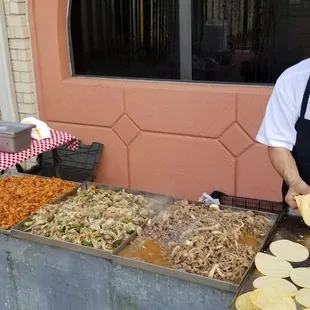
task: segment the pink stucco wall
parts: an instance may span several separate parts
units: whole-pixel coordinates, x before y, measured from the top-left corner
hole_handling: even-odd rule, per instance
[[[30,0],[29,5],[29,12],[40,116],[54,128],[69,131],[87,143],[94,141],[105,143],[105,148],[98,175],[98,181],[118,185],[195,199],[204,191],[221,190],[231,194],[277,200],[280,200],[280,181],[269,162],[266,148],[255,143],[254,139],[272,89],[268,87],[228,86],[205,85],[159,82],[128,81],[104,79],[74,78],[70,77],[66,25],[67,0]]]

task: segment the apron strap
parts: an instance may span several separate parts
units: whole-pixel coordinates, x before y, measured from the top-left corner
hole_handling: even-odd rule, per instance
[[[306,87],[303,97],[301,109],[300,118],[304,119],[307,108],[308,103],[310,95],[310,77],[309,77]]]

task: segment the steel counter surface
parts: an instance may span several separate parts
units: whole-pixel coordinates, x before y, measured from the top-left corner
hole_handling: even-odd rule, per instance
[[[87,309],[92,310],[111,310],[110,301],[110,294],[111,264],[108,260],[64,249],[49,246],[0,234],[0,243],[3,236],[7,239],[6,250],[3,254],[6,261],[5,269],[6,267],[5,278],[0,279],[0,310],[61,310],[66,309],[83,310]],[[2,252],[0,255],[0,265],[2,262]],[[4,269],[0,266],[0,270]]]
[[[234,295],[231,293],[186,281],[120,265],[105,259],[56,247],[51,247],[43,244],[20,239],[0,234],[0,264],[4,264],[0,269],[0,275],[4,274],[6,278],[0,278],[0,310],[7,310],[98,310],[187,310],[191,309],[200,310],[227,310]]]
[[[14,283],[12,282],[12,278],[9,271],[10,260],[8,254],[7,255],[8,244],[10,237],[7,235],[0,233],[0,304],[0,308],[5,310],[9,309],[17,309],[16,304],[16,299],[13,293],[14,291]]]
[[[129,267],[113,262],[111,274],[111,301],[113,310],[205,310],[227,310],[234,294],[230,292],[217,289],[204,285],[202,285],[177,278]]]
[[[268,248],[270,243],[274,241],[279,240],[285,239],[302,244],[307,248],[310,249],[310,228],[303,222],[301,217],[297,216],[290,212],[285,217],[279,226],[271,242],[267,244],[265,248],[267,253],[271,254]],[[248,292],[253,290],[253,286],[252,284],[255,279],[262,276],[256,269],[253,269],[246,280],[240,288],[235,297],[231,306],[230,305],[230,310],[237,310],[234,303],[236,298],[240,295]],[[310,256],[305,262],[297,263],[291,263],[294,268],[299,267],[310,267]],[[302,309],[302,308],[297,305],[297,309]]]

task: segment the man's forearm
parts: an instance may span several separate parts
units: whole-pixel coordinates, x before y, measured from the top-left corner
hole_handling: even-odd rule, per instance
[[[294,183],[301,181],[302,181],[299,174],[296,164],[296,163],[291,153],[288,149],[277,147],[269,147],[268,149],[269,155],[271,162],[275,169],[290,188]]]

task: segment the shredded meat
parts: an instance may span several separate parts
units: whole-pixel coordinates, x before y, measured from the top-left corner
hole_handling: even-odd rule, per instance
[[[0,229],[8,229],[23,220],[42,207],[64,194],[68,192],[77,186],[76,183],[64,181],[60,179],[49,179],[38,177],[5,177],[0,179]]]
[[[255,214],[251,211],[242,211],[238,212],[228,208],[223,210],[190,204],[186,201],[179,201],[157,216],[152,220],[135,242],[137,246],[142,244],[145,240],[155,240],[160,243],[163,248],[164,253],[168,253],[172,265],[180,270],[217,279],[238,283],[241,279],[258,249],[261,240],[266,234],[271,223],[270,220],[265,217]],[[256,242],[254,246],[241,241],[247,235],[251,236]]]
[[[62,240],[76,244],[112,251],[116,248],[135,231],[140,232],[142,226],[149,219],[153,212],[149,207],[148,201],[142,195],[134,195],[123,190],[118,192],[110,190],[97,189],[93,186],[86,190],[79,190],[77,195],[69,197],[67,200],[59,204],[49,205],[33,216],[25,225],[25,231],[29,231],[34,234],[55,239]]]

